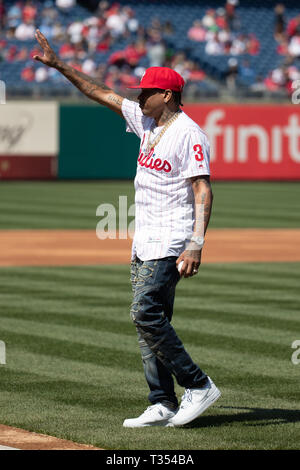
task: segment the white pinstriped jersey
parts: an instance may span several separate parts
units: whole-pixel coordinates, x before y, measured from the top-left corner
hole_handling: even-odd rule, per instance
[[[155,121],[143,115],[138,103],[124,98],[122,105],[122,112],[127,122],[126,131],[135,133],[141,140],[140,150],[137,165],[137,171],[134,183],[135,187],[135,232],[132,249],[132,259],[137,255],[142,261],[163,258],[169,256],[178,256],[184,251],[186,242],[190,237],[193,231],[194,221],[194,194],[189,177],[210,174],[209,165],[209,143],[207,137],[198,125],[182,111],[179,116],[166,131],[152,153],[146,155],[146,148],[150,131],[152,143],[163,127],[155,127]]]

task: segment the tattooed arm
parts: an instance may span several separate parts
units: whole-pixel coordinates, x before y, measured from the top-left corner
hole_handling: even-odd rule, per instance
[[[191,178],[195,201],[195,223],[193,235],[195,237],[204,237],[209,223],[211,213],[213,197],[209,176],[203,175],[205,176],[200,176]],[[182,261],[184,261],[181,271],[181,275],[185,277],[190,277],[197,273],[198,270],[201,263],[201,259],[202,249],[195,242],[191,241],[190,242],[184,252],[179,257],[176,262],[177,266]]]
[[[195,225],[194,232],[193,236],[197,236],[204,237],[209,223],[211,212],[212,207],[213,195],[211,186],[210,181],[210,177],[207,175],[191,178],[195,201]]]
[[[38,29],[35,36],[45,55],[41,56],[35,55],[34,59],[39,61],[48,66],[56,69],[61,73],[84,94],[89,98],[111,109],[123,117],[121,109],[123,98],[115,93],[104,84],[73,68],[59,59],[51,47],[43,34]]]

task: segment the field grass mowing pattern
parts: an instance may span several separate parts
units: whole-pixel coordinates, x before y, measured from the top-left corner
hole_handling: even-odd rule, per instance
[[[1,316],[0,337],[7,345],[7,364],[0,367],[0,422],[6,424],[111,449],[299,449],[300,430],[299,393],[298,388],[300,367],[291,363],[291,343],[300,338],[299,295],[300,263],[246,264],[227,264],[203,265],[197,277],[182,281],[178,284],[173,323],[193,359],[214,379],[222,392],[222,398],[200,418],[181,429],[164,428],[122,429],[123,418],[139,415],[147,405],[148,390],[144,379],[135,330],[128,315],[131,298],[128,266],[111,266],[40,268],[0,268],[0,306]],[[179,397],[183,390],[176,385]]]
[[[0,190],[0,229],[40,229],[44,228],[55,229],[95,229],[99,219],[96,215],[96,209],[101,204],[113,204],[118,214],[119,202],[119,196],[128,196],[127,204],[128,208],[134,201],[134,187],[132,181],[127,181],[53,182],[2,182]],[[299,211],[300,185],[296,183],[272,182],[239,182],[233,183],[213,182],[214,202],[212,215],[210,223],[210,228],[250,228],[254,227],[263,228],[294,228],[300,226]],[[128,217],[129,223],[133,217]]]

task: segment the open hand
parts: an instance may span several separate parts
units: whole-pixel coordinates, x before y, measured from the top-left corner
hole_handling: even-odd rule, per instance
[[[35,36],[39,44],[43,50],[44,54],[43,56],[35,55],[33,58],[36,60],[41,62],[46,65],[50,67],[55,67],[57,63],[58,59],[54,51],[53,51],[44,35],[37,29],[36,32]]]

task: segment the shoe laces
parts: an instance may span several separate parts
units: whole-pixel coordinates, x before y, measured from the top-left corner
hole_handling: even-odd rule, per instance
[[[143,414],[147,414],[153,410],[155,408],[157,408],[157,404],[153,404],[153,405],[148,406],[144,412]]]
[[[180,408],[184,408],[190,403],[192,403],[192,391],[190,389],[186,389],[184,395],[183,394],[181,403]]]

